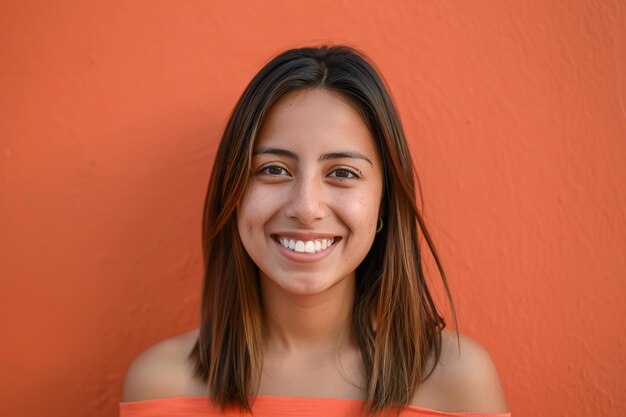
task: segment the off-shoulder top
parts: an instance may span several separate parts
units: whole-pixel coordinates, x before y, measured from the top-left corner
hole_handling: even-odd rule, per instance
[[[257,396],[252,407],[254,417],[363,417],[364,400],[327,398],[308,398],[277,396]],[[120,417],[241,417],[240,409],[230,408],[224,412],[206,397],[174,397],[168,398],[129,402],[123,402],[119,403]],[[401,411],[400,416],[405,417],[511,417],[511,413],[443,412],[414,406],[410,406]]]

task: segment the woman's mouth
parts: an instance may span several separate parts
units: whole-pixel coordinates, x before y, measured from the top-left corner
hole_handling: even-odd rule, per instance
[[[294,252],[301,253],[318,253],[327,249],[341,240],[341,237],[335,237],[322,239],[308,240],[300,240],[292,238],[286,236],[272,235],[272,238],[283,247]]]

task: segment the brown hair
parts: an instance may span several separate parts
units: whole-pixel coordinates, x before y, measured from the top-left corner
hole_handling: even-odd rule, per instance
[[[456,314],[442,265],[416,203],[416,175],[400,121],[385,84],[373,66],[361,52],[346,46],[317,47],[287,50],[266,64],[252,80],[237,103],[227,125],[217,152],[205,201],[202,232],[204,263],[204,283],[199,337],[190,355],[195,367],[195,375],[208,383],[213,401],[222,406],[239,405],[244,411],[251,411],[251,403],[262,369],[263,319],[257,268],[243,247],[237,228],[237,206],[244,192],[249,178],[253,145],[264,117],[275,102],[287,93],[304,88],[325,88],[339,93],[350,102],[362,117],[377,143],[383,162],[383,198],[382,213],[384,228],[376,236],[371,249],[356,271],[356,289],[353,313],[353,330],[361,352],[365,369],[367,410],[372,413],[408,405],[420,383],[431,375],[425,371],[427,359],[433,353],[437,364],[441,354],[441,330],[446,326],[431,296],[423,271],[421,250],[418,241],[420,231],[435,261],[445,288],[456,325]]]

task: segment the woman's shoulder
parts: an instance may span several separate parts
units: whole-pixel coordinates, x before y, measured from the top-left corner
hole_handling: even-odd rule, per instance
[[[178,396],[201,395],[206,395],[206,390],[200,382],[193,379],[193,367],[187,358],[197,338],[198,329],[163,340],[155,344],[144,351],[135,358],[128,369],[124,382],[122,402],[137,401]]]
[[[415,406],[449,412],[466,412],[501,413],[508,411],[497,370],[494,363],[486,349],[470,337],[460,334],[458,340],[456,333],[443,330],[442,335],[442,343],[441,356],[429,378],[420,385],[411,403]],[[159,342],[144,351],[136,357],[128,369],[124,383],[122,402],[128,402],[173,397],[204,396],[208,393],[206,385],[194,379],[192,366],[187,358],[197,338],[198,330],[194,330]],[[432,356],[426,369],[430,370],[434,361]]]
[[[498,413],[507,412],[507,406],[497,370],[494,363],[486,349],[474,339],[459,333],[458,338],[455,332],[444,330],[442,334],[442,343],[441,356],[432,374],[418,389],[412,401],[413,405],[453,412],[469,412]],[[435,357],[431,357],[428,370],[432,368]]]

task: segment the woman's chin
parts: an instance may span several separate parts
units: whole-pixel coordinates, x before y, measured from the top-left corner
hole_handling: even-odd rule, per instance
[[[333,289],[338,289],[344,286],[346,279],[349,281],[350,277],[335,279],[329,279],[329,276],[321,277],[310,274],[295,274],[286,279],[274,279],[264,275],[263,281],[275,290],[278,290],[292,296],[300,296],[305,297],[323,294]]]

